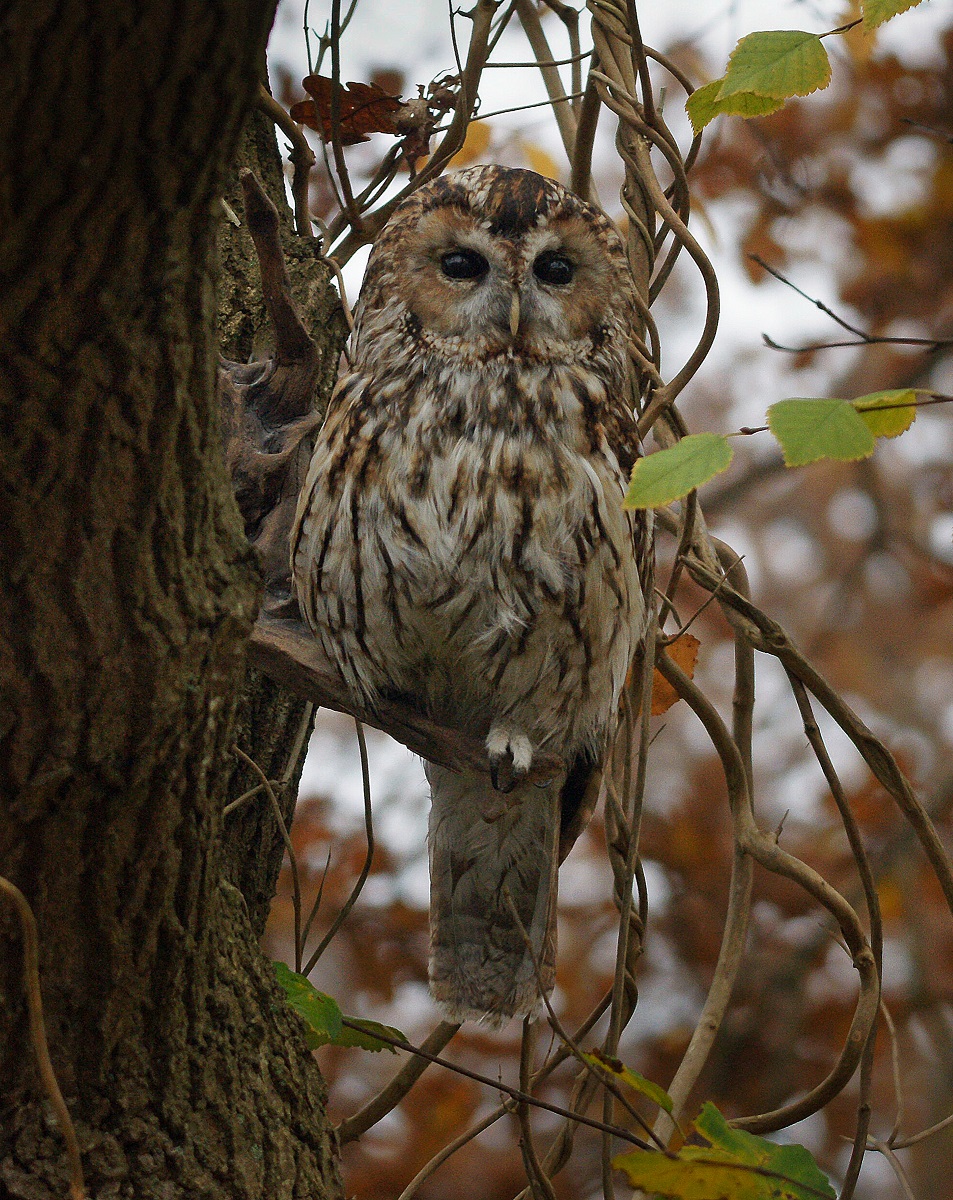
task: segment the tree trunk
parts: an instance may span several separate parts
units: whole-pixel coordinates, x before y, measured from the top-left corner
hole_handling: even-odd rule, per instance
[[[7,69],[0,84],[0,409],[4,447],[0,534],[0,739],[0,870],[26,893],[39,926],[41,983],[53,1063],[77,1128],[89,1194],[96,1197],[323,1197],[340,1195],[333,1136],[324,1116],[321,1077],[259,951],[240,892],[223,881],[222,820],[244,665],[243,645],[258,603],[258,584],[222,463],[215,397],[214,244],[223,176],[257,85],[255,71],[273,14],[273,0],[144,0],[97,6],[89,0],[20,0],[3,18]],[[19,925],[4,906],[0,924],[0,1195],[35,1200],[66,1194],[64,1143],[46,1105],[29,1048]]]

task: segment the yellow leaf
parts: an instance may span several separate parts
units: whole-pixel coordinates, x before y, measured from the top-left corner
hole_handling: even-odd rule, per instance
[[[546,151],[534,143],[519,138],[519,145],[522,153],[531,169],[542,176],[559,181],[560,177],[559,168],[554,158]]]
[[[916,416],[916,393],[914,389],[896,389],[873,393],[856,399],[851,402],[875,437],[893,438],[906,431],[912,424]]]

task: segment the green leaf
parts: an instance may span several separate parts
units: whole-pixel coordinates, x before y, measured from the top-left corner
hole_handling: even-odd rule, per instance
[[[711,432],[686,436],[675,446],[646,456],[638,460],[633,469],[629,488],[623,505],[629,509],[662,507],[684,496],[728,468],[733,458],[733,450],[725,437]]]
[[[617,1076],[635,1091],[645,1096],[671,1116],[673,1110],[673,1102],[667,1092],[658,1085],[629,1068],[617,1058],[610,1057],[597,1050],[582,1056],[589,1062]]]
[[[906,431],[912,424],[916,417],[916,393],[914,389],[897,389],[872,393],[855,399],[851,402],[875,437],[893,438]]]
[[[336,1001],[330,996],[316,989],[307,978],[290,970],[284,962],[273,962],[277,980],[291,1005],[308,1026],[307,1041],[309,1048],[330,1044],[343,1047],[353,1047],[378,1052],[387,1049],[396,1054],[397,1049],[374,1035],[380,1033],[406,1042],[406,1036],[398,1029],[368,1019],[348,1017],[349,1021],[361,1027],[357,1029],[343,1025],[343,1015]]]
[[[695,135],[700,134],[707,124],[721,111],[716,104],[717,95],[724,79],[718,79],[696,89],[688,98],[685,104],[685,109],[690,119]]]
[[[893,17],[919,4],[922,0],[865,0],[862,4],[863,29],[869,33]]]
[[[694,1124],[694,1129],[715,1148],[788,1175],[808,1189],[804,1195],[817,1194],[826,1197],[835,1197],[836,1193],[807,1150],[796,1143],[780,1145],[730,1126],[714,1104],[706,1102]]]
[[[275,975],[289,1002],[308,1027],[308,1044],[310,1048],[336,1041],[343,1032],[342,1014],[337,1002],[330,996],[317,990],[305,977],[290,970],[284,963],[274,962]]]
[[[736,115],[747,118],[756,116],[769,115],[783,106],[784,101],[750,92],[739,92],[718,100],[718,93],[724,81],[720,79],[697,89],[688,99],[685,106],[695,133],[699,134],[714,117],[721,114]]]
[[[738,92],[722,98],[717,101],[718,112],[728,115],[736,115],[746,118],[768,115],[783,107],[784,99],[770,97],[751,92]]]
[[[361,1027],[357,1030],[351,1026],[344,1026],[340,1034],[332,1040],[334,1045],[359,1048],[375,1052],[386,1050],[396,1054],[397,1048],[375,1036],[375,1033],[383,1033],[391,1038],[406,1041],[406,1036],[398,1029],[364,1018],[350,1018],[346,1019]]]
[[[612,1165],[625,1173],[630,1183],[655,1197],[665,1197],[674,1200],[816,1200],[836,1195],[832,1190],[822,1191],[804,1186],[778,1172],[755,1169],[752,1165],[738,1162],[730,1156],[714,1150],[704,1151],[696,1147],[688,1147],[671,1159],[661,1152],[635,1150],[615,1158]]]
[[[728,68],[717,97],[719,101],[737,93],[752,93],[781,100],[794,96],[803,96],[828,85],[831,74],[831,65],[824,47],[818,35],[796,30],[754,32],[741,40],[730,57]]]
[[[655,1195],[683,1200],[833,1200],[835,1192],[806,1149],[797,1145],[778,1145],[738,1130],[731,1129],[714,1106],[707,1102],[692,1129],[708,1145],[685,1145],[675,1156],[656,1151],[632,1151],[613,1159],[613,1165],[625,1172],[631,1184]]]
[[[789,467],[800,466],[825,458],[841,461],[852,461],[869,456],[873,451],[875,442],[873,433],[853,405],[844,400],[823,398],[819,399],[793,398],[777,402],[767,410],[768,426],[781,445],[785,463]]]

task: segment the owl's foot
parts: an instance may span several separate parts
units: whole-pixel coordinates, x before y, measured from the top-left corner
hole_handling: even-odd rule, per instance
[[[529,770],[533,759],[533,747],[528,737],[516,728],[495,725],[491,729],[486,741],[486,746],[490,764],[490,774],[493,787],[498,791],[505,793],[512,791]]]

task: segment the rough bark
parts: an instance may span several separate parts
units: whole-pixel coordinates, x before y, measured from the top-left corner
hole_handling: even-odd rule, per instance
[[[219,222],[220,283],[219,290],[219,332],[222,355],[238,363],[270,355],[274,349],[274,333],[262,300],[259,267],[244,211],[239,169],[251,169],[278,206],[282,249],[291,285],[291,293],[306,326],[311,330],[320,357],[315,402],[323,410],[336,377],[337,365],[347,328],[325,264],[320,261],[320,242],[295,234],[290,210],[285,203],[282,166],[272,122],[254,107],[247,118],[224,189],[228,204],[240,225],[223,213]],[[249,666],[236,725],[236,744],[255,761],[269,779],[284,785],[275,788],[284,821],[290,827],[314,706]],[[255,935],[261,937],[275,889],[283,853],[283,840],[268,797],[261,792],[227,819],[225,835],[227,877],[243,893]],[[228,768],[227,796],[233,801],[260,783],[253,769],[234,758]]]
[[[41,981],[53,1061],[77,1128],[91,1197],[337,1197],[340,1189],[319,1074],[261,956],[240,894],[222,879],[221,817],[245,665],[244,646],[260,590],[223,467],[215,401],[214,238],[224,174],[256,86],[255,68],[273,13],[273,0],[21,1],[3,16],[7,69],[0,80],[0,393],[4,485],[0,505],[0,796],[0,870],[24,890],[40,930]],[[63,1142],[47,1114],[28,1049],[18,928],[5,909],[0,924],[0,1195],[36,1200],[66,1194]]]

